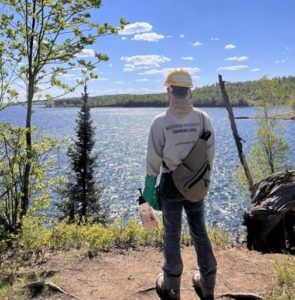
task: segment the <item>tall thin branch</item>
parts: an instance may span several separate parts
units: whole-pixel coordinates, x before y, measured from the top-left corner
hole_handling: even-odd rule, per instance
[[[232,131],[235,141],[238,152],[239,158],[244,170],[247,180],[249,188],[249,190],[251,190],[254,184],[252,176],[245,157],[243,151],[242,138],[239,136],[237,128],[234,117],[233,111],[231,106],[229,97],[225,88],[225,83],[222,78],[222,75],[218,75],[220,88],[222,93],[223,98],[229,117]]]

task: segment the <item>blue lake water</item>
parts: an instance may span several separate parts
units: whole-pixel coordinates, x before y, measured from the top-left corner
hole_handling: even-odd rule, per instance
[[[135,201],[138,196],[138,188],[143,186],[145,171],[145,158],[149,129],[153,119],[157,114],[163,112],[166,108],[92,108],[91,113],[96,129],[96,149],[99,153],[99,165],[96,176],[105,188],[101,200],[109,205],[112,216],[127,219],[132,216],[138,216],[138,207]],[[239,161],[226,110],[222,108],[204,108],[211,118],[216,136],[216,152],[212,185],[207,200],[207,223],[229,230],[231,233],[242,232],[242,215],[251,205],[249,196],[242,191],[235,183],[233,176],[239,165]],[[74,136],[75,121],[79,108],[56,108],[34,107],[33,125],[50,135],[60,139]],[[256,124],[255,120],[237,120],[239,134],[246,142],[244,146],[246,154],[254,140]],[[7,121],[24,126],[25,118],[25,109],[20,106],[13,106],[6,109],[0,113],[0,120]],[[284,132],[291,147],[288,164],[294,166],[295,146],[295,121],[281,121],[285,128]],[[66,171],[67,165],[66,148],[56,152],[57,168],[58,175]],[[254,108],[234,108],[234,116],[254,116],[256,112]],[[60,201],[57,195],[52,201]]]

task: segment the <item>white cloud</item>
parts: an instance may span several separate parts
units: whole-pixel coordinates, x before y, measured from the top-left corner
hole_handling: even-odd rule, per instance
[[[182,34],[180,34],[179,36],[180,38],[184,38],[186,37]]]
[[[290,50],[292,48],[288,46],[287,47],[286,45],[285,50]]]
[[[236,45],[232,44],[227,44],[226,46],[225,44],[225,49],[228,49],[226,50],[231,49],[235,49],[236,47]]]
[[[114,84],[125,84],[125,82],[123,81],[115,81]]]
[[[282,60],[276,60],[275,63],[278,64],[282,64],[286,62],[284,59],[280,59]]]
[[[125,61],[126,63],[124,67],[124,71],[132,71],[146,68],[155,67],[159,67],[161,63],[169,62],[171,58],[168,58],[163,55],[135,55],[137,56],[121,57],[121,60]]]
[[[165,76],[171,71],[175,69],[176,68],[163,68],[161,69],[153,69],[145,71],[141,73],[138,74],[140,75],[161,75]],[[182,68],[180,69],[185,69],[192,75],[193,75],[199,72],[200,70],[199,68],[195,67],[190,67],[186,68]]]
[[[219,41],[221,39],[214,37],[213,37],[209,40],[214,41]]]
[[[132,35],[140,33],[147,32],[151,31],[153,27],[152,25],[146,22],[134,22],[136,23],[132,23],[125,26],[124,29],[119,31],[118,34],[121,35]]]
[[[254,72],[260,71],[260,68],[254,68],[249,71]]]
[[[124,65],[124,67],[123,71],[125,72],[129,72],[137,70],[146,69],[150,68],[151,67],[153,66],[147,65],[131,64],[128,63]]]
[[[124,36],[120,39],[123,40],[127,40],[127,37]]]
[[[185,57],[180,58],[183,60],[187,60],[192,61],[193,59],[193,57],[189,56]]]
[[[234,71],[238,71],[241,70],[246,69],[249,67],[246,65],[232,65],[234,66],[220,67],[216,70]]]
[[[136,79],[136,82],[149,82],[149,79],[143,78],[141,79]]]
[[[157,42],[158,41],[165,38],[165,36],[158,34],[154,32],[148,32],[150,33],[136,34],[132,39],[132,40],[141,41]]]
[[[172,38],[172,35],[168,35],[168,36],[165,37],[168,38],[170,38],[168,39]]]
[[[81,58],[94,57],[95,55],[95,51],[92,49],[83,49],[81,52],[76,54],[76,57]]]
[[[202,43],[198,41],[194,43],[193,46],[198,47],[202,46]]]
[[[249,59],[249,57],[247,56],[241,56],[237,57],[239,56],[235,56],[233,57],[229,57],[224,60],[227,61],[245,61]]]
[[[100,81],[107,81],[110,79],[103,77],[99,77],[93,80]]]

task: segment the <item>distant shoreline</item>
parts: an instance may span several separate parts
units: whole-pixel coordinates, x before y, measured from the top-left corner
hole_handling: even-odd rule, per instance
[[[125,108],[168,107],[167,93],[162,93],[148,94],[123,94],[105,95],[89,96],[91,107],[108,107]],[[253,107],[261,97],[261,91],[262,85],[261,80],[253,80],[255,81],[233,82],[227,82],[226,87],[232,107]],[[193,89],[191,95],[191,100],[194,106],[199,107],[225,107],[222,98],[221,92],[218,84],[217,83]],[[273,77],[273,84],[277,87],[284,83],[286,91],[281,94],[279,92],[277,96],[284,100],[284,105],[291,104],[294,102],[295,94],[295,76]],[[38,100],[34,101],[34,105],[43,105],[46,107],[54,107],[58,108],[62,107],[79,107],[80,99],[79,95],[74,97],[62,98],[58,98],[50,100]]]
[[[160,105],[152,105],[149,103],[142,103],[135,105],[124,104],[104,105],[92,105],[91,108],[164,108],[168,108],[168,99],[167,102]],[[36,107],[53,108],[78,108],[81,106],[72,104],[68,105],[49,105],[45,103],[35,102],[32,104]],[[215,104],[201,104],[193,103],[194,107],[200,107],[205,108],[203,107],[214,108],[226,108],[224,107],[226,106],[221,103]],[[236,104],[232,104],[232,107],[254,107],[254,105],[247,104],[241,105]],[[25,103],[19,102],[17,103],[13,103],[7,106],[17,106],[19,105],[24,107]]]
[[[108,105],[91,105],[91,108],[157,108],[168,107],[168,99],[167,102],[164,102],[160,104],[149,103],[143,102],[144,103],[131,104],[127,103]],[[222,103],[210,103],[205,104],[203,103],[199,104],[197,103],[193,103],[194,107],[200,107],[221,108],[225,108],[225,105]],[[77,107],[81,107],[78,105],[72,105],[74,104],[66,105],[62,105],[57,104],[53,105],[43,105],[49,108],[64,108]],[[232,107],[251,107],[255,105],[245,104],[241,105],[237,104],[232,104]]]

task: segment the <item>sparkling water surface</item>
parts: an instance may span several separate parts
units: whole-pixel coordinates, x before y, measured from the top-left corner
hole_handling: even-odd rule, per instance
[[[143,187],[145,172],[145,159],[149,129],[154,117],[165,110],[165,108],[92,108],[91,113],[93,121],[96,127],[96,149],[99,154],[99,165],[96,175],[104,187],[102,201],[109,205],[112,218],[121,217],[125,220],[134,216],[138,217],[138,206],[136,202],[138,195],[138,188]],[[204,108],[203,110],[208,113],[212,121],[216,138],[216,152],[212,182],[207,200],[206,211],[208,223],[222,228],[232,233],[243,232],[242,219],[243,213],[248,210],[251,204],[250,197],[235,184],[233,176],[239,165],[238,155],[230,127],[228,116],[225,108]],[[56,108],[34,107],[33,125],[47,134],[61,139],[65,137],[73,137],[75,133],[75,121],[79,108]],[[254,139],[256,124],[255,120],[247,119],[245,120],[236,120],[240,136],[245,140],[244,149],[247,154]],[[24,126],[26,110],[20,106],[14,106],[6,109],[0,113],[0,119]],[[281,121],[285,127],[284,132],[291,147],[288,163],[294,166],[295,148],[295,121]],[[68,162],[65,148],[56,152],[57,172],[60,176],[67,168]],[[235,116],[253,116],[257,113],[254,108],[234,108]],[[53,201],[59,202],[60,198],[55,194]],[[50,214],[54,214],[53,207]]]

